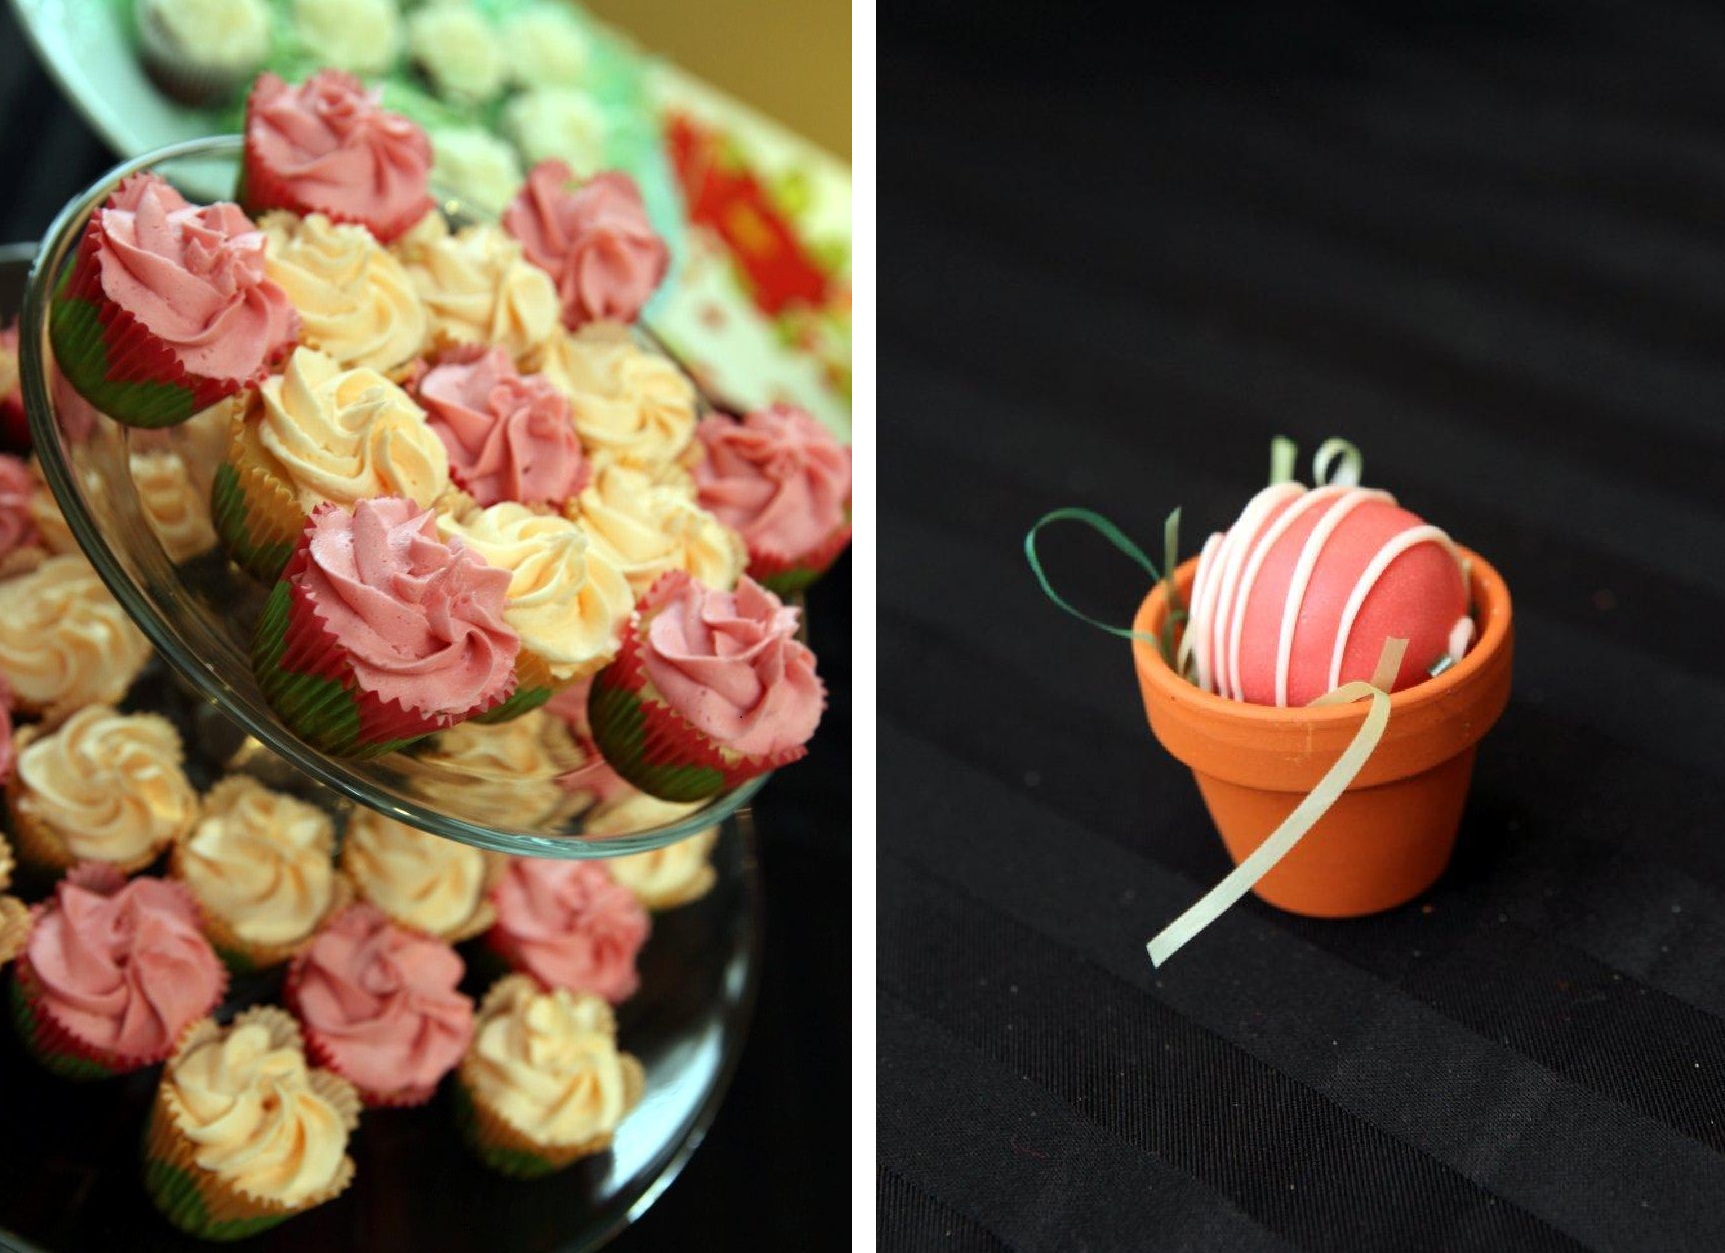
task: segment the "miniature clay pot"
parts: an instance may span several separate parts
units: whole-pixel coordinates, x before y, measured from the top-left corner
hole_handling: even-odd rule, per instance
[[[1505,709],[1510,693],[1513,632],[1511,597],[1500,575],[1477,555],[1461,550],[1469,566],[1477,639],[1459,664],[1391,697],[1391,715],[1384,737],[1353,783],[1321,820],[1253,889],[1264,900],[1290,912],[1319,917],[1354,917],[1391,909],[1421,894],[1441,875],[1452,852],[1479,741]],[[1313,708],[1277,708],[1232,700],[1202,690],[1176,673],[1151,643],[1133,640],[1134,658],[1151,729],[1164,748],[1191,769],[1228,852],[1237,864],[1266,839],[1341,756],[1365,718],[1369,702]],[[1133,630],[1156,638],[1167,608],[1160,582],[1141,605]],[[1188,596],[1197,562],[1182,564],[1175,576],[1182,600]]]

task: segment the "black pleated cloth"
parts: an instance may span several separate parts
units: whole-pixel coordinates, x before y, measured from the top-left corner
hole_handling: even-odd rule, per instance
[[[1437,5],[1394,19],[1367,4],[1107,12],[939,3],[883,20],[880,57],[881,461],[878,1197],[880,1248],[894,1250],[1719,1250],[1725,1246],[1725,17],[1710,5]],[[1496,565],[1516,600],[1513,703],[1482,746],[1456,854],[1443,880],[1413,905],[1355,922],[1302,920],[1248,898],[1157,971],[1143,944],[1230,869],[1190,776],[1149,735],[1127,645],[1078,623],[1044,600],[1020,554],[1027,525],[1056,505],[1098,507],[1159,556],[1163,515],[1183,504],[1188,556],[1264,485],[1271,436],[1352,438],[1365,452],[1365,477]],[[1043,553],[1070,599],[1124,624],[1147,589],[1145,577],[1097,538],[1051,533]]]
[[[639,1221],[607,1247],[621,1253],[680,1248],[742,1248],[803,1253],[813,1231],[832,1229],[833,1215],[844,1214],[850,1193],[845,1167],[849,1146],[850,1009],[848,967],[850,936],[850,561],[847,555],[808,595],[811,636],[830,703],[807,759],[775,775],[753,804],[764,893],[764,946],[756,1011],[732,1086],[712,1128],[677,1180]],[[83,123],[36,62],[7,5],[0,5],[0,243],[38,239],[65,202],[118,161]],[[44,1250],[48,1253],[114,1253],[109,1250]]]

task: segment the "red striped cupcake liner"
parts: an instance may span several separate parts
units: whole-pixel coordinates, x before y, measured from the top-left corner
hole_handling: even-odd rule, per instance
[[[782,598],[804,591],[826,573],[850,544],[852,527],[847,511],[846,521],[814,549],[795,558],[749,546],[747,575]]]

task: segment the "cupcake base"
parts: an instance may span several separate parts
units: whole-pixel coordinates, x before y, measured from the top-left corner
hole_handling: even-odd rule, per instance
[[[21,956],[15,966],[9,989],[9,1008],[16,1034],[33,1060],[58,1077],[75,1082],[101,1081],[143,1066],[144,1062],[122,1069],[112,1067],[95,1051],[65,1030],[37,1005],[41,989],[26,958]]]
[[[472,1092],[464,1077],[459,1077],[454,1093],[455,1120],[464,1141],[485,1166],[505,1175],[520,1179],[544,1178],[584,1158],[608,1151],[614,1139],[614,1131],[569,1145],[544,1144],[534,1141],[485,1105],[484,1101]],[[621,1057],[625,1087],[624,1117],[639,1104],[645,1088],[645,1070],[637,1059],[625,1053]]]

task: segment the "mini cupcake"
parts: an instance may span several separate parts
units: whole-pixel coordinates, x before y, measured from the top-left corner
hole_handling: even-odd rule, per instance
[[[380,108],[378,93],[368,91],[358,78],[337,70],[321,70],[295,88],[269,72],[258,77],[247,99],[240,199],[253,213],[282,208],[303,216],[319,212],[333,221],[362,225],[386,244],[408,230],[434,206],[428,188],[432,154],[425,131],[404,117]]]
[[[564,395],[540,375],[520,373],[505,349],[471,346],[451,351],[417,380],[412,390],[432,429],[440,435],[448,453],[451,480],[481,507],[505,501],[547,505],[558,509],[587,484],[589,469]]]
[[[431,1098],[439,1081],[459,1063],[473,1036],[473,1002],[457,989],[465,971],[462,960],[447,943],[397,926],[377,908],[365,904],[350,906],[330,921],[293,961],[283,988],[287,1002],[302,1024],[310,1058],[352,1082],[366,1105],[418,1106]]]
[[[206,934],[221,957],[238,973],[280,965],[309,943],[315,930],[347,900],[346,884],[333,870],[334,829],[331,820],[321,809],[286,794],[271,791],[250,776],[232,775],[220,780],[203,799],[203,815],[193,830],[173,846],[171,875],[190,889],[197,901]]]
[[[397,0],[294,0],[292,12],[295,32],[302,45],[319,64],[361,76],[382,75],[393,67],[402,47],[402,32]]]
[[[319,212],[301,218],[278,210],[262,216],[258,225],[267,238],[266,271],[288,295],[301,317],[303,343],[329,356],[345,369],[365,367],[385,374],[403,367],[421,351],[428,329],[427,315],[403,266],[362,226],[337,223]]]
[[[177,1043],[163,1070],[144,1135],[144,1184],[156,1208],[179,1229],[204,1240],[232,1240],[258,1234],[339,1195],[351,1183],[356,1167],[346,1148],[359,1119],[360,1102],[351,1084],[328,1071],[308,1067],[299,1028],[287,1011],[263,1004],[241,1011],[226,1029],[209,1018],[194,1024]]]
[[[603,865],[615,881],[633,894],[642,907],[658,913],[694,902],[707,894],[717,881],[710,857],[718,837],[718,827],[710,827],[675,843],[640,853],[608,858]],[[696,806],[661,801],[644,793],[635,792],[599,805],[586,819],[583,833],[592,837],[627,834],[676,821],[689,813]]]
[[[557,280],[564,325],[573,331],[594,322],[633,323],[664,278],[669,265],[669,250],[652,226],[635,180],[620,172],[604,172],[571,189],[571,169],[559,161],[544,161],[531,170],[521,191],[503,216],[506,229],[521,242],[526,257]]]
[[[551,337],[537,367],[569,399],[573,421],[597,468],[619,463],[654,476],[687,462],[695,455],[696,396],[691,382],[666,358],[637,346],[627,327],[614,323],[592,323],[572,334],[560,332]]]
[[[331,504],[317,507],[287,568],[268,598],[253,641],[253,668],[267,701],[295,733],[323,751],[346,756],[378,756],[503,703],[514,689],[519,638],[502,618],[509,573],[489,565],[457,540],[439,539],[432,514],[404,499],[385,497],[360,501],[351,512]]]
[[[570,795],[558,783],[559,778],[583,764],[587,757],[560,720],[534,709],[500,726],[469,722],[440,733],[425,749],[416,753],[421,794],[487,825],[536,829],[574,812]]]
[[[602,865],[592,861],[511,858],[491,893],[498,919],[486,936],[487,945],[513,969],[532,975],[542,986],[596,994],[616,1005],[638,991],[637,956],[650,931],[650,918],[631,892],[613,880]]]
[[[33,571],[0,582],[0,672],[11,685],[15,710],[30,715],[41,715],[53,724],[86,705],[120,702],[152,654],[149,644],[84,557],[70,554],[46,558]]]
[[[156,174],[136,174],[126,179],[103,206],[91,215],[78,251],[49,311],[51,340],[59,371],[86,401],[119,422],[141,428],[178,424],[223,398],[259,382],[293,345],[300,322],[285,293],[265,273],[264,237],[234,204],[193,206]]]
[[[782,596],[801,590],[825,572],[850,542],[851,451],[804,410],[784,404],[749,413],[740,421],[713,415],[700,422],[696,436],[707,454],[693,469],[700,505],[740,535],[749,549],[749,575]]]
[[[145,521],[172,562],[186,562],[214,548],[218,542],[210,512],[208,492],[200,492],[192,482],[184,459],[177,452],[162,450],[132,451],[129,457],[129,466]]]
[[[416,402],[387,378],[369,367],[345,370],[332,358],[309,348],[295,350],[284,373],[267,380],[234,428],[226,462],[218,468],[212,495],[212,515],[230,557],[263,581],[277,578],[317,506],[327,503],[349,509],[364,500],[395,495],[429,508],[449,487],[447,453]]]
[[[560,306],[552,278],[524,258],[520,244],[493,224],[477,224],[453,233],[435,223],[416,231],[399,251],[430,318],[431,346],[436,351],[467,343],[500,346],[519,364],[540,356],[559,329]]]
[[[342,845],[341,868],[359,897],[378,907],[397,924],[454,944],[488,930],[496,916],[488,894],[501,862],[495,855],[415,828],[368,809],[359,809],[350,817]]]
[[[795,638],[799,613],[745,576],[735,593],[711,590],[683,573],[667,575],[642,599],[617,660],[597,676],[591,690],[589,717],[599,747],[618,774],[643,791],[669,801],[697,801],[804,756],[826,700],[811,651]]]
[[[505,83],[506,69],[502,50],[488,20],[463,0],[433,0],[407,17],[408,53],[440,96],[467,105],[482,104],[497,95]]]
[[[54,732],[27,727],[18,734],[16,767],[6,792],[18,854],[27,866],[55,874],[81,861],[101,861],[127,874],[140,870],[194,826],[199,812],[198,797],[182,768],[183,747],[173,725],[158,714],[120,714],[108,706],[95,705],[79,710]]]
[[[735,586],[748,561],[742,538],[695,502],[692,493],[676,485],[657,483],[644,473],[620,464],[602,467],[568,512],[581,526],[594,552],[605,558],[622,573],[637,600],[665,574],[683,571],[707,586],[727,590]]]
[[[214,1009],[226,991],[227,973],[199,931],[195,904],[182,885],[150,877],[128,881],[113,867],[86,863],[73,869],[57,886],[53,897],[40,906],[15,967],[11,1001],[14,1024],[29,1053],[54,1073],[70,1079],[99,1079],[134,1071],[166,1059],[185,1028]]]
[[[36,568],[45,555],[32,510],[32,502],[37,486],[27,464],[15,456],[0,453],[0,580]]]
[[[540,3],[531,5],[503,19],[500,31],[505,63],[511,79],[521,87],[575,87],[584,85],[592,58],[591,39],[575,19],[569,6],[559,3]]]
[[[511,716],[543,702],[558,688],[595,672],[616,655],[622,629],[632,608],[633,595],[626,580],[606,556],[593,550],[581,528],[563,517],[533,513],[525,506],[507,501],[458,519],[439,517],[439,532],[453,541],[459,540],[491,565],[510,572],[503,617],[521,639],[518,690]]]
[[[605,112],[586,89],[566,86],[534,87],[514,95],[503,108],[500,125],[530,163],[558,160],[584,176],[596,173],[606,165],[606,142],[611,128]]]
[[[433,128],[432,135],[434,151],[433,180],[440,187],[453,192],[468,204],[488,214],[501,214],[520,186],[524,174],[514,147],[480,126]]]
[[[540,1177],[607,1150],[619,1125],[645,1094],[645,1072],[638,1059],[617,1050],[615,1018],[603,998],[560,990],[541,991],[529,977],[509,976],[494,984],[481,1003],[473,1043],[459,1066],[456,1111],[463,1137],[487,1166],[518,1179]]]
[[[192,108],[206,108],[232,101],[270,54],[270,10],[264,0],[138,0],[134,8],[141,59],[149,76],[166,95]]]

